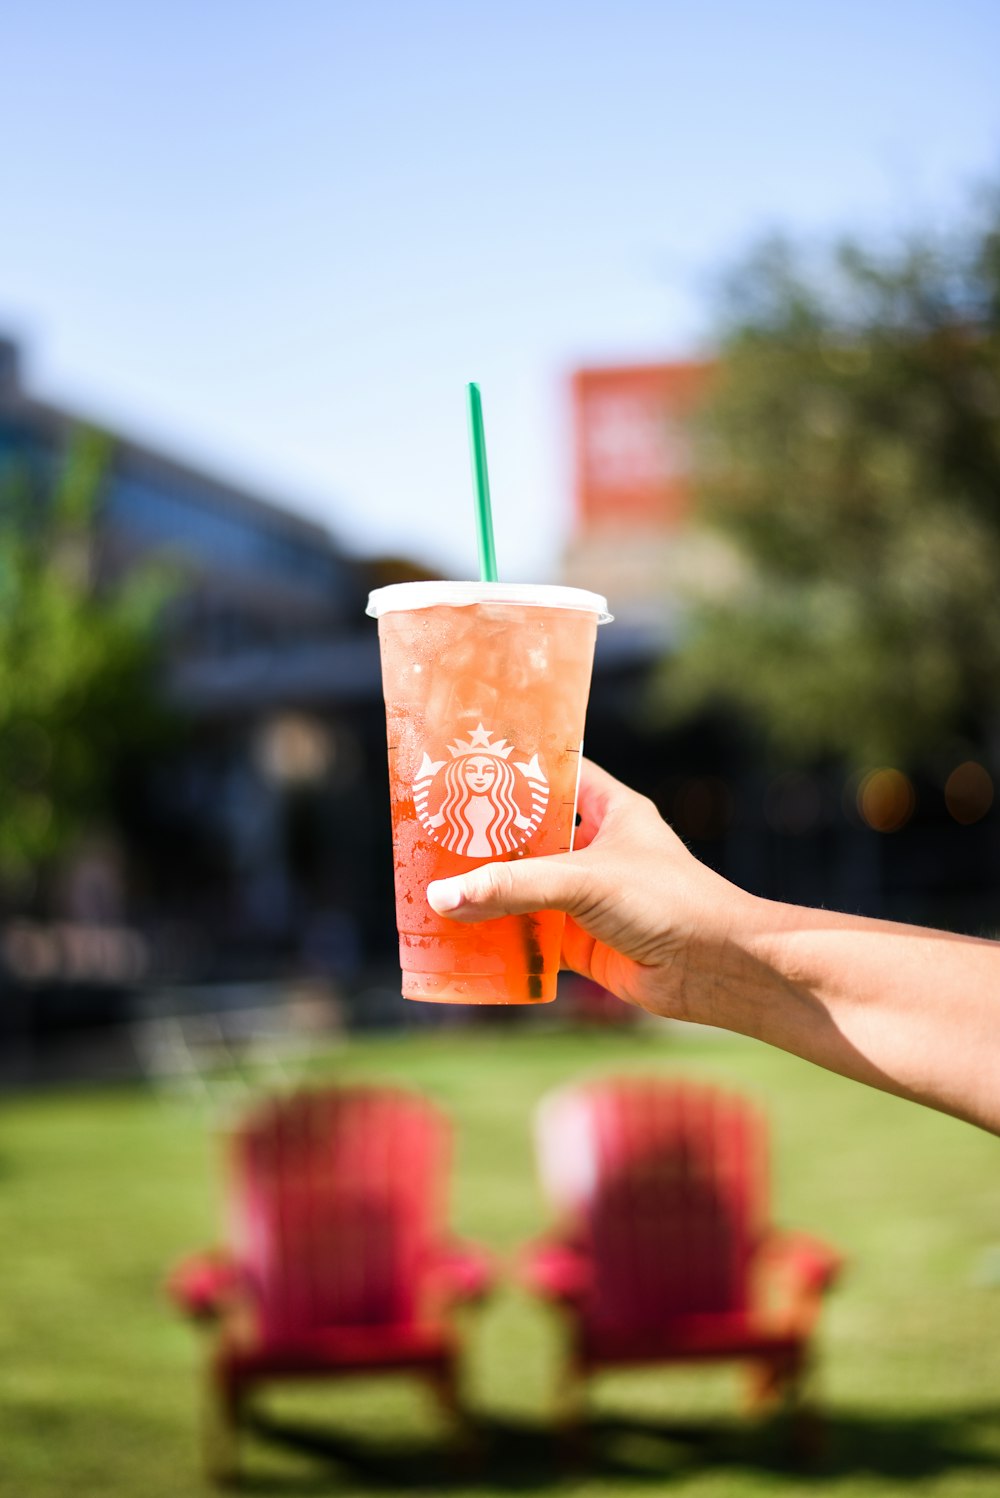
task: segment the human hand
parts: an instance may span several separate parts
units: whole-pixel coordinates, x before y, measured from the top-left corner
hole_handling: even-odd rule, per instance
[[[698,862],[662,818],[653,804],[587,760],[583,761],[578,805],[580,819],[574,852],[493,864],[428,886],[427,899],[436,913],[467,923],[550,908],[567,912],[562,965],[589,978],[629,1002],[659,1014],[711,1021],[712,993],[738,954],[738,927],[756,901]]]
[[[578,849],[571,853],[492,864],[428,886],[428,901],[436,912],[467,923],[547,909],[567,911],[563,951],[564,965],[655,1014],[723,1027],[769,1042],[837,1073],[960,1116],[1000,1134],[996,1079],[1000,1058],[1000,942],[763,900],[745,893],[698,862],[647,800],[584,760],[579,799]]]

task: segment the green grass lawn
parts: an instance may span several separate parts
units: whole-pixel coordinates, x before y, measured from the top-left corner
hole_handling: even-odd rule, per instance
[[[453,1220],[459,1231],[509,1253],[546,1220],[534,1181],[529,1128],[532,1107],[546,1089],[585,1072],[651,1071],[711,1079],[753,1095],[767,1107],[775,1134],[775,1219],[823,1235],[848,1254],[851,1266],[824,1319],[821,1385],[831,1424],[827,1453],[817,1470],[803,1474],[788,1462],[782,1423],[746,1420],[736,1372],[646,1373],[608,1377],[593,1390],[594,1435],[589,1466],[576,1472],[561,1468],[547,1431],[559,1336],[551,1319],[508,1286],[469,1328],[469,1384],[487,1431],[487,1459],[466,1476],[448,1463],[447,1432],[422,1389],[401,1379],[279,1392],[264,1403],[267,1417],[313,1433],[312,1445],[250,1438],[245,1463],[248,1490],[282,1495],[561,1492],[585,1498],[658,1492],[731,1498],[763,1493],[889,1494],[996,1495],[1000,1487],[1000,1145],[972,1128],[849,1084],[749,1042],[663,1027],[630,1032],[563,1033],[492,1028],[352,1042],[315,1060],[319,1078],[390,1080],[426,1090],[450,1112],[458,1128]],[[216,1128],[210,1105],[138,1089],[36,1096],[5,1102],[0,1119],[0,1493],[26,1498],[87,1495],[165,1498],[201,1491],[195,1421],[199,1350],[193,1333],[173,1317],[159,1290],[165,1269],[182,1253],[214,1240],[217,1210]]]

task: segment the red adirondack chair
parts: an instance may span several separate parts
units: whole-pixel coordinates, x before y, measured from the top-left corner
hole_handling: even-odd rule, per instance
[[[491,1286],[492,1268],[484,1252],[447,1236],[445,1189],[451,1131],[444,1117],[424,1099],[393,1089],[358,1088],[301,1093],[263,1104],[249,1115],[232,1137],[229,1155],[228,1248],[186,1260],[171,1275],[167,1290],[187,1315],[213,1325],[205,1448],[208,1470],[219,1479],[234,1475],[239,1427],[248,1391],[267,1380],[409,1370],[426,1378],[451,1415],[462,1418],[458,1381],[458,1343],[451,1313],[458,1303],[481,1300]]]
[[[537,1143],[543,1187],[561,1217],[556,1231],[524,1252],[520,1278],[531,1290],[568,1313],[570,1336],[563,1391],[567,1424],[578,1421],[585,1381],[597,1371],[623,1365],[728,1360],[750,1364],[752,1402],[782,1393],[798,1400],[801,1433],[809,1423],[801,1392],[823,1291],[831,1285],[841,1264],[837,1255],[812,1237],[775,1232],[768,1219],[767,1132],[763,1116],[747,1102],[709,1088],[656,1079],[589,1083],[549,1095],[538,1112]]]

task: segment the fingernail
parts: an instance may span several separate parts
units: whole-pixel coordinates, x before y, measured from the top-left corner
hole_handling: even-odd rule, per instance
[[[427,899],[432,908],[439,914],[443,914],[456,910],[463,903],[464,895],[461,877],[431,882],[427,887]]]

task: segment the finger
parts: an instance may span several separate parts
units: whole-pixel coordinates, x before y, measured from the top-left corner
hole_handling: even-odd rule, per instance
[[[581,928],[572,917],[567,916],[562,939],[561,960],[562,967],[587,978],[594,979],[593,961],[596,944],[595,938]]]
[[[626,1002],[637,1003],[630,991],[629,978],[634,966],[629,960],[582,929],[571,917],[567,917],[562,943],[561,966],[591,980]]]
[[[611,808],[622,804],[636,795],[628,787],[590,760],[584,757],[581,762],[581,769],[577,803],[577,810],[580,821],[575,833],[574,845],[578,850],[587,847],[592,841]]]
[[[522,861],[490,864],[463,875],[429,883],[427,890],[428,902],[436,913],[461,921],[481,921],[512,914],[524,914],[546,909],[574,910],[584,896],[585,871],[579,867],[578,855],[568,854],[526,859]]]

